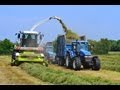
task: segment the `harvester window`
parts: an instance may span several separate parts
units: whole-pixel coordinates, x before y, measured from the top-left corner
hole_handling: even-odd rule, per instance
[[[32,40],[33,39],[36,39],[37,38],[36,35],[31,35]]]
[[[29,40],[33,39],[31,37],[31,35],[28,35],[27,39]]]
[[[24,35],[23,33],[22,38],[25,39],[25,34]]]

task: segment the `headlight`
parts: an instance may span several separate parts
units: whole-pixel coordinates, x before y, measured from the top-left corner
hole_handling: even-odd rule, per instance
[[[19,56],[21,54],[17,53],[16,52],[16,56]]]
[[[42,57],[44,57],[44,54],[42,53],[39,55]]]

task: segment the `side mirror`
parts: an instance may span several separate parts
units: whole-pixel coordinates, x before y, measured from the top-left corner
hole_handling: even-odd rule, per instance
[[[18,33],[15,33],[15,37],[17,34]]]
[[[20,34],[18,34],[18,40],[20,38]]]
[[[42,33],[40,36],[40,39],[41,41],[44,36]]]

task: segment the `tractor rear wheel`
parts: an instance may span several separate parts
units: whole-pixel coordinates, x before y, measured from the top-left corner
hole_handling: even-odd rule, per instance
[[[55,57],[55,64],[59,64],[58,63],[59,58],[56,56]]]
[[[65,66],[68,68],[72,67],[71,66],[70,60],[70,56],[68,55],[67,54],[65,61]]]
[[[60,59],[59,58],[59,62],[60,66],[64,66],[64,60]]]
[[[100,64],[100,60],[97,58],[93,58],[92,63],[93,63],[92,68],[92,70],[100,70],[100,66],[101,68]]]
[[[73,61],[73,69],[76,70],[80,70],[81,68],[81,62],[80,57],[75,57],[75,59]]]

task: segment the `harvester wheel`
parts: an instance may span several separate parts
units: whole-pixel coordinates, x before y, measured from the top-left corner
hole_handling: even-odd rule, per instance
[[[17,59],[15,50],[12,54],[11,61],[11,66],[18,66],[20,63]]]
[[[14,60],[14,65],[17,66],[21,63],[17,60]]]
[[[75,59],[73,61],[73,69],[76,70],[80,70],[81,68],[81,62],[80,57],[75,57]]]
[[[49,62],[46,60],[44,60],[43,65],[47,67],[48,67]]]
[[[101,68],[100,64],[100,60],[97,58],[93,58],[92,62],[93,62],[92,70],[100,70],[100,66]]]
[[[60,64],[60,59],[61,58],[57,57],[57,62],[59,66]]]
[[[12,66],[17,66],[21,63],[17,60],[13,60],[12,58],[11,65]]]
[[[14,59],[11,59],[11,66],[12,66],[16,65],[14,63]]]
[[[43,67],[44,66],[48,67],[48,64],[47,63],[43,63]]]

